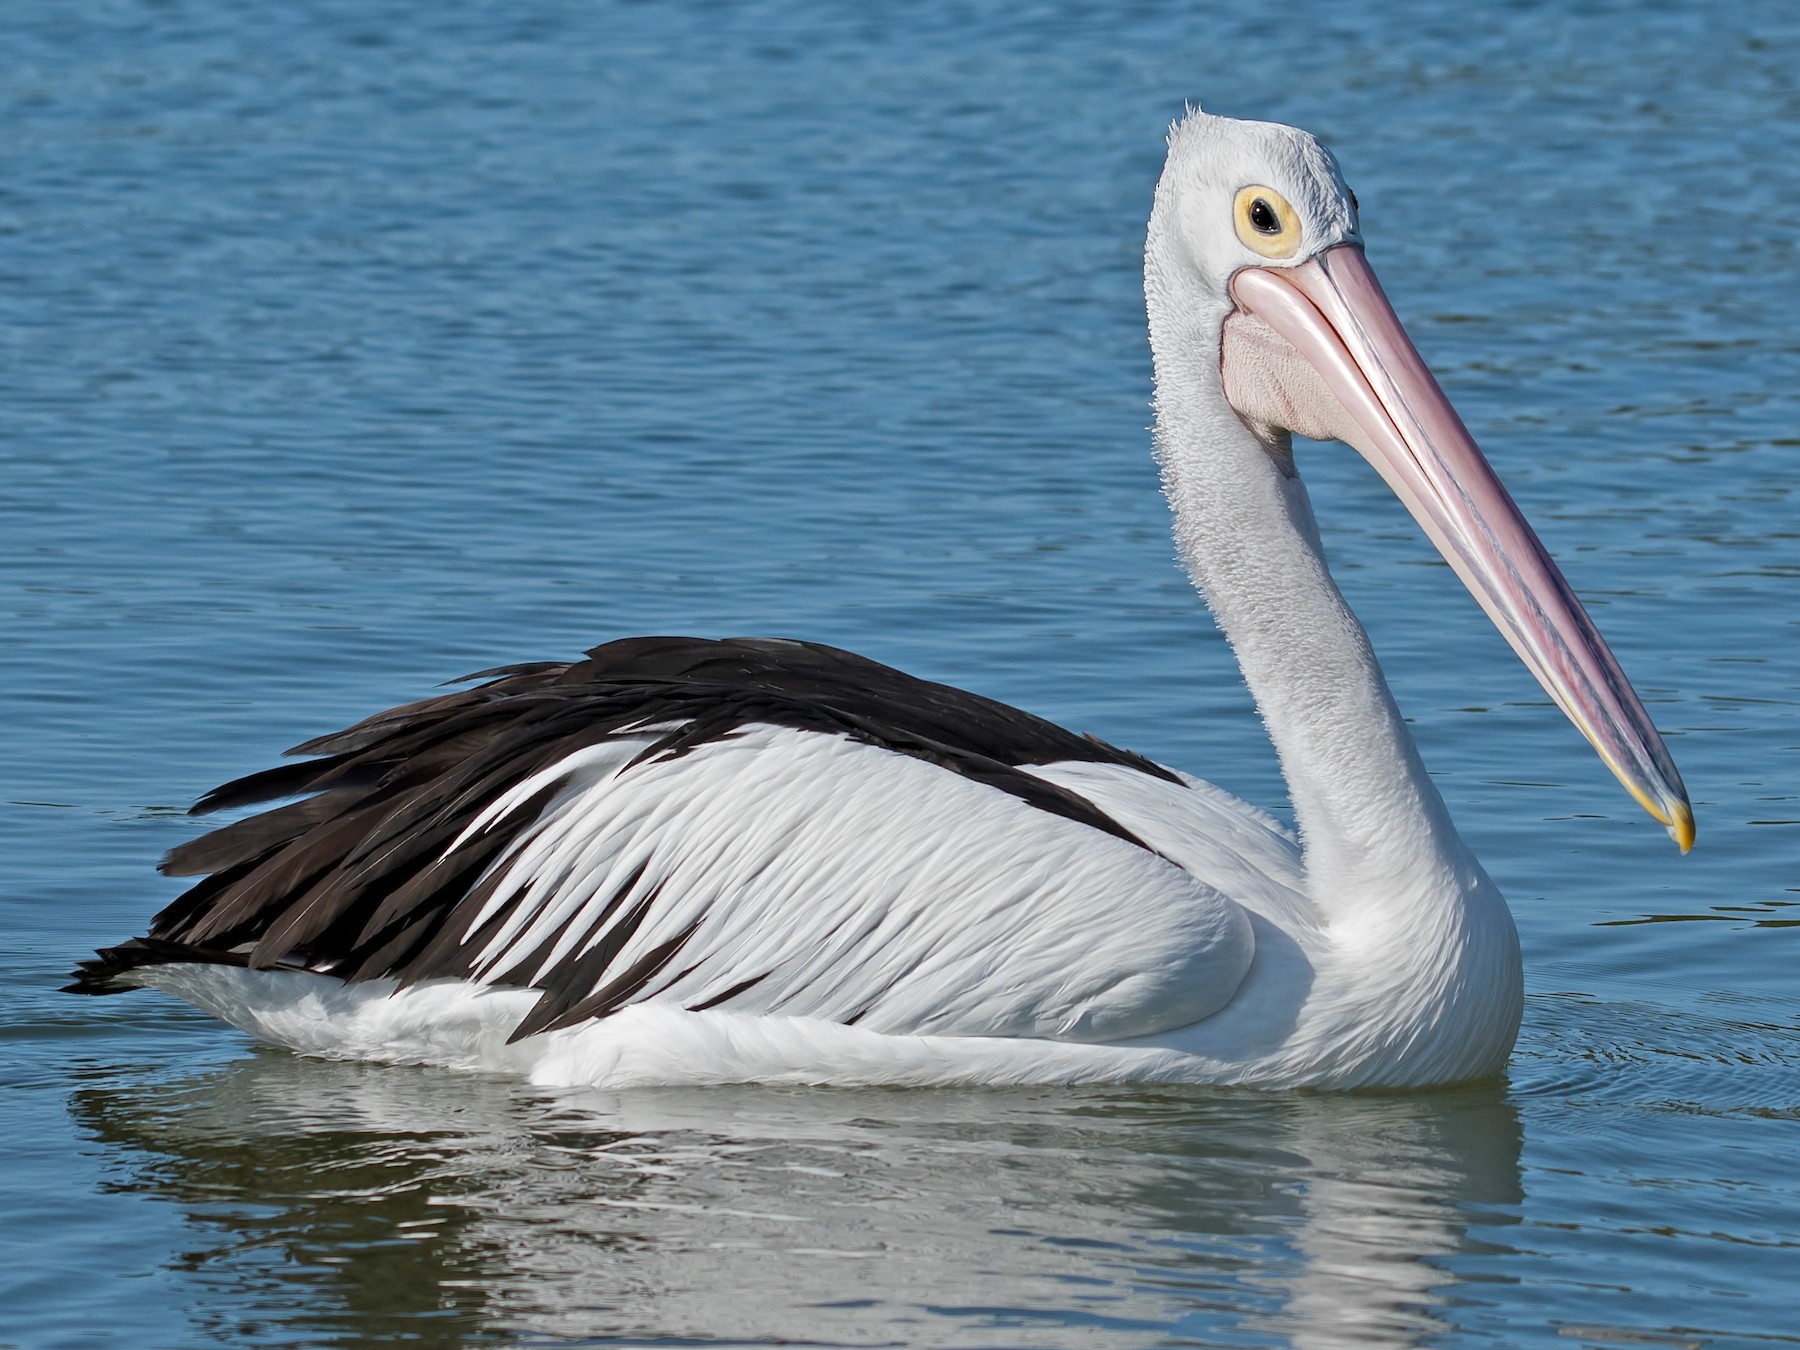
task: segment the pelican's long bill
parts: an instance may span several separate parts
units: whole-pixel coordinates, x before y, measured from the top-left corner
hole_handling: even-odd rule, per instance
[[[1231,398],[1235,406],[1256,420],[1240,397],[1263,409],[1273,397],[1290,415],[1281,423],[1305,435],[1344,440],[1365,456],[1389,484],[1536,678],[1638,802],[1666,827],[1685,853],[1694,840],[1693,816],[1679,773],[1643,706],[1580,602],[1491,469],[1404,331],[1357,244],[1341,244],[1295,267],[1245,267],[1232,278],[1231,292],[1242,313],[1228,320],[1221,357],[1228,397],[1239,384],[1261,382],[1263,389]]]

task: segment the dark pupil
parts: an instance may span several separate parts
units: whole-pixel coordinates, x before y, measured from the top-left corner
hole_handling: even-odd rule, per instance
[[[1249,208],[1249,220],[1254,229],[1263,234],[1272,235],[1280,233],[1280,225],[1275,211],[1266,199],[1255,198]]]

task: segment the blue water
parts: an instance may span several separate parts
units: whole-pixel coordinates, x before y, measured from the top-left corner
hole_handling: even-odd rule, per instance
[[[0,652],[1,987],[0,1343],[16,1346],[746,1344],[993,1346],[1759,1346],[1800,1340],[1800,1047],[1794,976],[1800,965],[1800,529],[1795,512],[1800,24],[1785,3],[1443,6],[1418,0],[1219,6],[672,4],[11,2],[0,19]],[[296,1060],[151,995],[76,1001],[53,991],[75,957],[135,932],[174,889],[151,864],[194,830],[186,803],[286,746],[466,671],[643,631],[805,634],[1033,708],[1279,807],[1284,790],[1232,664],[1175,566],[1150,461],[1138,254],[1164,126],[1188,98],[1324,133],[1361,197],[1372,259],[1423,351],[1607,633],[1667,736],[1696,800],[1700,846],[1681,860],[1546,701],[1372,474],[1341,446],[1300,448],[1340,581],[1366,622],[1455,816],[1519,916],[1530,1002],[1509,1079],[1481,1089],[1380,1099],[1155,1092],[544,1094],[509,1081]]]

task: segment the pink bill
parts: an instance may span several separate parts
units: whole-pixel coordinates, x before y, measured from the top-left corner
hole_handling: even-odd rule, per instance
[[[1350,419],[1342,437],[1364,454],[1394,490],[1521,659],[1633,796],[1666,827],[1685,853],[1694,839],[1693,817],[1679,773],[1646,711],[1589,616],[1479,450],[1407,336],[1358,246],[1346,243],[1292,268],[1245,267],[1231,281],[1239,308],[1266,324],[1318,373]]]

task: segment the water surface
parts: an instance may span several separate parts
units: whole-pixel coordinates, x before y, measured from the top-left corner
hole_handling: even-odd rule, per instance
[[[1800,1338],[1794,1140],[1800,1104],[1797,537],[1794,508],[1800,32],[1786,5],[1303,3],[1282,8],[913,5],[880,10],[801,4],[233,4],[88,0],[9,6],[0,34],[9,133],[0,183],[0,848],[4,848],[3,1340],[21,1345],[624,1344],[1045,1345],[1766,1345]],[[1148,373],[1137,265],[1163,128],[1188,98],[1324,133],[1362,199],[1371,257],[1422,349],[1646,695],[1695,796],[1701,843],[1680,860],[1546,701],[1367,468],[1338,446],[1300,448],[1340,582],[1366,621],[1454,815],[1519,916],[1530,1002],[1510,1078],[1484,1089],[1386,1099],[1145,1092],[546,1094],[506,1081],[298,1061],[151,996],[74,1001],[53,990],[75,956],[136,931],[175,890],[150,864],[193,830],[186,803],[286,746],[465,671],[644,631],[803,634],[1010,700],[1280,807],[1283,786],[1228,655],[1174,565],[1146,442]]]

